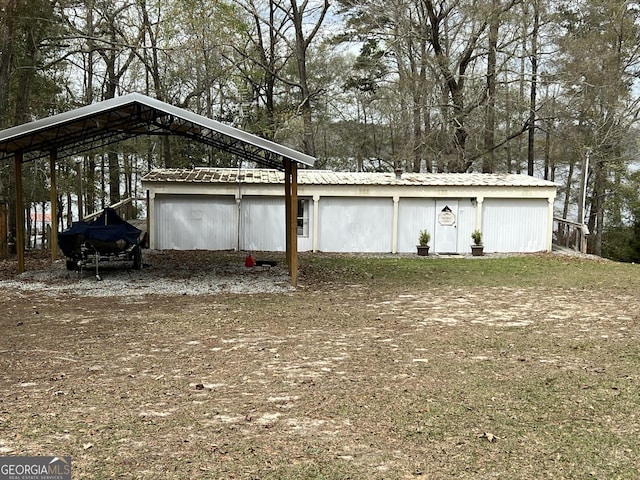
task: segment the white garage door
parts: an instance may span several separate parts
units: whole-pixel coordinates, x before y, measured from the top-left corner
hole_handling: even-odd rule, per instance
[[[322,197],[319,202],[318,227],[318,250],[329,252],[391,252],[392,236],[393,199],[370,198]]]
[[[484,204],[482,233],[486,252],[533,252],[546,250],[549,208],[547,199],[485,199]]]
[[[155,199],[154,227],[155,248],[162,249],[190,250],[194,249],[215,250],[225,250],[237,248],[237,207],[234,197],[227,197],[196,195],[164,196],[158,195]]]

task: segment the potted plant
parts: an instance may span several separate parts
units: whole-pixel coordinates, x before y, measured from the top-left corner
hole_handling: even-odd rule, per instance
[[[472,255],[475,256],[483,256],[482,233],[478,228],[472,232],[471,236],[474,243],[471,245]]]
[[[421,230],[419,234],[419,238],[417,248],[417,252],[419,256],[428,256],[429,248],[429,242],[431,237],[429,232],[425,229],[426,230]]]

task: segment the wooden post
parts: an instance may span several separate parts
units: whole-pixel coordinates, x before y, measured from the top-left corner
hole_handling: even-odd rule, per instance
[[[22,152],[16,152],[15,157],[15,169],[14,173],[15,177],[16,199],[16,247],[18,266],[18,273],[23,273],[25,270],[25,260],[24,256],[25,252],[25,215],[23,195],[22,174],[22,166],[23,156]]]
[[[285,209],[286,251],[286,259],[289,269],[292,286],[297,287],[298,273],[297,233],[297,164],[289,159],[284,159],[285,175]]]
[[[82,222],[84,215],[83,195],[82,174],[82,159],[76,160],[77,192],[78,219],[78,220]]]
[[[151,245],[151,204],[150,193],[148,189],[146,192],[146,236],[145,247],[150,249]]]
[[[287,264],[291,269],[291,238],[290,234],[291,206],[291,160],[287,159],[284,159],[285,191],[285,230],[286,252],[286,260]]]
[[[7,221],[8,217],[7,210],[7,204],[4,197],[0,197],[0,259],[4,259],[8,257],[8,238]]]
[[[51,186],[50,191],[51,213],[51,222],[52,230],[51,228],[50,248],[51,258],[52,262],[56,260],[58,256],[58,240],[57,233],[58,229],[57,206],[57,183],[56,174],[57,152],[55,149],[50,152],[50,176]]]
[[[291,218],[290,223],[291,251],[290,268],[289,266],[292,286],[297,288],[298,274],[298,267],[297,222],[298,210],[297,179],[297,162],[291,162],[291,203],[290,212]]]

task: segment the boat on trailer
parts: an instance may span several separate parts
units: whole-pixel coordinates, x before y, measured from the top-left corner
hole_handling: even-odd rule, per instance
[[[74,222],[70,228],[58,234],[58,244],[66,258],[66,270],[74,270],[79,272],[91,265],[95,267],[95,274],[97,281],[102,279],[99,272],[99,266],[100,262],[125,261],[130,261],[135,270],[142,268],[142,231],[121,218],[113,208],[105,208],[102,213],[90,221],[82,221]]]

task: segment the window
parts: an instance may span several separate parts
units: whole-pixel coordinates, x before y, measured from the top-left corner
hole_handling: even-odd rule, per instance
[[[309,203],[310,203],[308,199],[298,199],[297,226],[297,237],[309,237]]]

